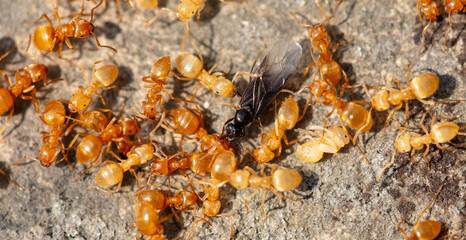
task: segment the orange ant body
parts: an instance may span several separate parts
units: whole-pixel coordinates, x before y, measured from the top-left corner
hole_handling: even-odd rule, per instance
[[[422,150],[425,146],[426,148],[422,156],[426,162],[429,170],[430,168],[429,162],[426,157],[428,153],[431,144],[435,144],[440,149],[449,149],[466,147],[466,145],[443,147],[445,146],[440,145],[448,142],[457,136],[460,135],[466,136],[466,133],[460,132],[459,131],[466,128],[466,126],[459,127],[457,124],[450,122],[443,122],[435,123],[435,119],[453,119],[438,116],[434,116],[431,121],[430,133],[427,129],[423,122],[427,114],[433,105],[431,105],[427,111],[423,115],[420,122],[420,125],[425,134],[421,136],[414,133],[409,133],[398,136],[395,142],[395,150],[392,155],[392,160],[380,172],[377,177],[377,181],[383,172],[394,163],[395,152],[404,153],[411,152],[411,162],[414,163],[414,155],[417,150]]]
[[[67,162],[71,164],[68,160],[65,151],[66,149],[62,141],[58,139],[64,135],[63,130],[67,127],[68,122],[65,123],[66,117],[66,113],[65,109],[60,101],[56,100],[51,100],[46,106],[44,111],[40,115],[41,120],[51,128],[49,132],[41,132],[43,144],[40,150],[38,159],[33,157],[29,155],[25,155],[22,159],[14,164],[18,164],[27,158],[39,161],[43,167],[48,167],[56,161],[57,157],[60,152],[62,153],[63,157]],[[56,149],[61,146],[61,151]]]
[[[2,70],[0,73],[4,77],[9,89],[8,90],[0,86],[0,114],[5,114],[9,109],[10,111],[8,118],[4,125],[0,131],[0,135],[2,134],[13,113],[14,109],[14,103],[16,98],[20,97],[25,100],[31,100],[36,110],[39,108],[39,104],[36,98],[36,87],[32,83],[43,81],[45,86],[56,81],[64,80],[62,79],[57,79],[47,83],[47,68],[41,64],[35,63],[29,65],[24,68],[17,70],[15,76],[15,84],[11,84],[7,75]],[[30,92],[30,95],[24,95]]]
[[[416,220],[411,235],[408,236],[405,231],[401,228],[401,224],[405,221],[401,219],[402,220],[398,225],[398,229],[405,235],[407,240],[431,240],[435,239],[439,235],[441,231],[442,225],[439,221],[429,220],[423,221],[419,223],[419,221],[423,213],[429,208],[436,198],[444,186],[442,185],[432,200],[429,204],[421,213]]]
[[[295,100],[290,97],[283,102],[278,112],[277,118],[274,123],[274,127],[269,133],[265,133],[262,137],[262,145],[254,151],[253,155],[255,160],[260,163],[266,163],[272,160],[276,156],[274,155],[280,156],[282,148],[281,141],[282,137],[287,144],[288,142],[285,133],[285,131],[293,128],[297,122],[299,117],[299,109],[297,104]],[[278,150],[276,154],[272,151]]]
[[[151,119],[155,119],[157,111],[156,110],[156,106],[158,103],[160,109],[165,109],[161,106],[164,102],[163,96],[158,93],[165,92],[171,99],[175,99],[169,92],[164,89],[167,84],[166,79],[171,76],[170,71],[171,67],[170,56],[165,56],[158,59],[154,64],[151,70],[151,74],[148,76],[142,78],[142,81],[153,84],[149,86],[144,86],[149,89],[146,95],[148,101],[143,101],[141,106],[142,112],[139,113]]]
[[[219,186],[215,184],[211,184],[205,187],[201,185],[205,195],[200,199],[203,203],[202,208],[202,212],[204,216],[211,217],[215,217],[230,216],[230,239],[233,238],[233,234],[232,213],[225,213],[219,214],[221,207],[221,203],[219,199]],[[190,239],[191,235],[195,234],[197,227],[199,222],[203,221],[211,225],[208,221],[200,217],[196,216],[194,217],[200,218],[192,223],[190,232],[187,239]],[[212,183],[212,181],[208,181],[208,183]]]
[[[439,84],[439,78],[435,75],[431,73],[424,73],[417,76],[410,82],[409,81],[411,70],[410,69],[406,79],[407,83],[407,87],[403,89],[400,83],[397,79],[393,78],[400,90],[397,90],[390,87],[380,86],[382,87],[372,87],[370,88],[383,89],[383,90],[375,94],[372,98],[372,105],[375,110],[380,111],[386,111],[391,105],[395,106],[392,110],[387,118],[384,128],[384,130],[387,126],[389,121],[392,117],[395,111],[399,110],[405,101],[406,122],[408,119],[408,113],[409,111],[408,100],[416,99],[423,103],[430,104],[434,104],[431,102],[423,100],[433,95],[438,88]],[[386,92],[389,91],[390,93]]]
[[[255,171],[247,166],[243,169],[239,170],[236,169],[236,159],[233,151],[225,151],[224,153],[220,154],[215,158],[211,168],[212,180],[210,181],[198,181],[198,183],[211,185],[212,186],[218,185],[218,187],[228,182],[232,186],[238,189],[244,189],[249,187],[256,188],[256,191],[254,192],[245,199],[246,212],[248,212],[247,203],[249,199],[257,194],[260,189],[264,189],[271,190],[276,195],[283,198],[288,198],[277,192],[283,192],[295,189],[301,182],[302,178],[300,174],[294,170],[285,168],[279,169],[277,165],[273,165],[272,167],[270,176],[265,176],[262,167],[261,174],[262,176],[257,175]],[[265,190],[263,193],[261,208],[265,219],[265,213],[263,206],[265,199]]]
[[[62,25],[58,12],[57,6],[53,6],[54,10],[54,17],[58,20],[59,27],[54,28],[53,24],[49,17],[45,14],[42,15],[36,22],[37,22],[44,18],[48,21],[49,25],[42,25],[37,27],[33,35],[33,41],[36,48],[40,51],[52,51],[59,41],[58,57],[61,58],[61,53],[64,41],[70,49],[76,49],[72,45],[69,39],[71,37],[86,38],[92,34],[95,38],[96,42],[99,47],[105,47],[117,52],[117,50],[109,46],[101,45],[97,37],[94,32],[94,27],[92,23],[94,14],[94,10],[102,4],[102,1],[91,10],[91,17],[90,22],[79,17],[83,15],[84,9],[84,0],[82,2],[82,9],[80,13],[71,19],[69,23]],[[54,5],[52,1],[51,1],[52,5]]]
[[[164,8],[160,9],[158,13],[151,20],[147,21],[145,25],[146,27],[152,24],[158,17],[162,11],[166,11],[175,13],[178,20],[182,22],[184,22],[189,19],[197,13],[197,22],[199,22],[200,18],[200,14],[203,9],[205,5],[205,1],[203,0],[181,0],[176,11],[168,8]]]
[[[425,34],[427,30],[431,23],[432,22],[436,20],[439,15],[440,15],[439,10],[435,1],[429,0],[418,0],[417,4],[419,20],[423,29],[422,34],[422,42],[418,51],[419,54],[422,48]],[[422,18],[421,13],[422,11],[423,16],[430,22],[424,27]]]
[[[246,213],[248,210],[247,203],[249,199],[253,197],[258,193],[261,188],[263,191],[261,209],[265,218],[266,216],[264,211],[263,206],[265,199],[265,190],[271,190],[275,195],[284,198],[288,198],[278,193],[281,192],[289,191],[293,190],[301,183],[302,177],[299,173],[291,169],[284,168],[278,169],[278,165],[273,165],[272,167],[270,176],[265,176],[262,167],[261,174],[262,176],[257,175],[257,173],[252,169],[246,166],[243,170],[237,170],[232,173],[228,181],[230,185],[238,189],[243,189],[248,187],[255,188],[257,190],[247,197],[246,197],[245,201]]]
[[[346,74],[338,64],[330,57],[340,44],[338,44],[330,52],[331,40],[326,30],[321,24],[333,18],[337,7],[344,1],[341,0],[333,10],[332,15],[328,17],[321,23],[314,26],[305,24],[300,24],[296,16],[290,11],[291,15],[295,18],[299,25],[307,27],[309,35],[312,45],[320,51],[319,59],[307,67],[304,76],[312,65],[318,64],[318,67],[313,75],[315,76],[320,67],[321,80],[315,79],[308,86],[297,92],[301,93],[304,89],[309,88],[310,94],[302,114],[299,119],[303,118],[311,101],[312,96],[323,99],[322,104],[333,106],[332,110],[326,117],[324,124],[324,129],[328,119],[336,109],[340,117],[340,121],[343,127],[343,120],[350,127],[358,131],[353,140],[353,144],[359,132],[367,132],[372,128],[373,122],[372,117],[368,111],[357,103],[370,103],[363,101],[356,101],[346,102],[341,100],[345,88],[352,88],[357,86],[350,86]],[[345,83],[341,89],[340,98],[337,97],[336,85],[339,83],[342,72],[345,77]],[[330,86],[332,90],[325,90]],[[318,7],[323,11],[317,1]],[[314,58],[313,54],[310,55]]]
[[[106,90],[114,87],[107,87],[115,82],[118,76],[118,67],[114,65],[105,65],[95,70],[95,65],[103,61],[94,62],[92,69],[93,80],[91,83],[86,76],[81,66],[80,71],[84,77],[89,87],[84,88],[83,86],[80,86],[76,89],[69,102],[68,108],[71,113],[80,112],[85,112],[92,102],[93,100],[92,95],[94,94],[98,95],[101,99],[104,105],[106,106],[105,101],[101,95],[97,91],[101,89]]]
[[[97,132],[100,132],[104,130],[107,126],[109,122],[110,118],[110,111],[108,116],[98,110],[94,110],[92,111],[88,111],[83,113],[79,115],[74,123],[70,125],[65,134],[66,135],[68,135],[74,127],[78,124],[83,127],[87,129],[93,130]]]
[[[457,13],[461,11],[466,12],[466,7],[465,9],[466,4],[466,0],[444,0],[444,4],[445,10],[449,15],[449,28],[446,33],[445,35],[445,39],[444,43],[446,47],[447,43],[447,40],[449,31],[451,30],[452,26],[451,14],[453,14]]]
[[[81,141],[78,145],[76,155],[78,162],[82,163],[86,163],[92,161],[96,162],[101,153],[103,145],[109,144],[113,141],[123,141],[124,137],[130,136],[135,134],[138,130],[139,126],[136,120],[124,118],[114,125],[115,120],[117,119],[113,118],[102,131],[100,131],[98,136],[90,134],[86,135]],[[74,144],[80,134],[79,134],[71,141],[70,146]],[[110,146],[107,146],[107,150],[105,154],[110,151]]]
[[[434,144],[440,149],[449,149],[454,148],[465,147],[466,145],[462,146],[458,146],[444,147],[440,144],[447,143],[458,135],[466,135],[466,133],[460,133],[459,130],[466,128],[466,127],[460,127],[456,124],[451,122],[445,122],[435,123],[435,119],[444,117],[434,116],[432,119],[430,133],[427,129],[423,123],[425,117],[425,113],[421,119],[420,125],[425,134],[421,136],[416,134],[416,136],[412,136],[408,134],[403,135],[397,138],[395,142],[395,147],[396,151],[402,153],[406,153],[411,151],[411,157],[413,162],[414,158],[414,154],[416,150],[420,150],[426,147],[426,149],[423,154],[423,157],[429,168],[429,162],[426,157],[429,151],[430,144]]]
[[[314,163],[320,161],[323,157],[323,153],[335,153],[350,142],[350,139],[344,128],[332,125],[324,129],[318,126],[312,126],[307,129],[312,130],[317,130],[320,132],[315,132],[309,131],[307,136],[303,136],[312,140],[299,146],[296,151],[296,155],[301,161]],[[323,130],[326,134],[320,134]]]
[[[180,155],[181,153],[173,155],[174,156],[169,156],[167,157],[163,152],[161,153],[165,156],[163,157],[159,157],[153,161],[150,165],[151,169],[151,174],[160,175],[168,175],[172,173],[177,170],[181,171],[185,169],[189,168],[189,163],[188,158],[183,158],[179,160],[178,161],[177,155]]]
[[[328,119],[331,115],[336,110],[340,117],[340,121],[346,132],[343,122],[345,122],[350,128],[354,129],[358,132],[353,139],[353,145],[358,133],[361,132],[366,132],[371,129],[373,124],[373,120],[371,114],[372,108],[369,112],[362,106],[357,103],[362,103],[371,104],[364,101],[356,101],[346,102],[337,97],[335,90],[325,90],[328,86],[328,84],[321,80],[315,80],[309,85],[311,86],[305,87],[310,89],[310,96],[308,99],[304,109],[303,114],[300,118],[303,117],[310,102],[313,95],[318,98],[322,98],[322,101],[315,101],[320,102],[325,105],[332,105],[333,107],[331,112],[327,115],[324,124],[325,128]],[[341,91],[343,93],[345,86],[343,86]],[[305,88],[298,92],[298,93],[304,90]]]
[[[89,187],[87,190],[94,188],[98,189],[105,192],[110,193],[118,192],[122,182],[124,172],[129,171],[136,175],[135,171],[130,167],[143,164],[147,162],[153,158],[155,150],[151,144],[144,144],[140,146],[133,147],[132,151],[127,155],[128,159],[124,160],[120,159],[116,156],[121,162],[117,163],[108,160],[103,163],[108,162],[109,164],[105,165],[97,174],[96,179],[96,183],[98,186]],[[101,187],[110,187],[115,185],[118,184],[117,188],[111,191],[102,189]]]
[[[218,152],[229,148],[229,144],[227,144],[225,140],[222,140],[218,134],[208,134],[206,130],[203,127],[203,123],[202,116],[199,111],[194,112],[190,110],[186,109],[176,109],[169,112],[175,126],[175,128],[169,126],[161,125],[168,130],[182,135],[180,143],[180,149],[184,135],[189,135],[196,134],[196,138],[202,142],[201,147],[202,151],[207,151],[210,155],[214,155]]]
[[[295,19],[298,23],[298,25],[306,27],[310,40],[312,44],[316,49],[320,51],[319,57],[317,61],[315,60],[313,52],[313,48],[311,48],[311,55],[314,60],[314,63],[310,64],[306,69],[303,75],[304,77],[306,75],[310,67],[317,64],[316,73],[315,71],[314,75],[319,71],[323,80],[329,84],[332,89],[335,89],[335,86],[339,83],[341,78],[341,74],[343,74],[345,78],[345,84],[349,85],[348,79],[346,74],[344,70],[340,67],[338,63],[332,59],[332,55],[342,43],[338,43],[331,51],[331,39],[322,23],[323,24],[333,18],[336,10],[343,0],[341,0],[334,8],[331,16],[326,18],[324,21],[314,26],[305,24],[300,24],[295,14],[291,12],[290,13]],[[322,13],[326,16],[317,1],[316,2]]]
[[[187,80],[198,79],[201,85],[205,86],[209,91],[213,91],[221,97],[226,97],[231,98],[236,95],[236,90],[233,83],[239,74],[241,74],[249,76],[250,74],[242,72],[236,73],[232,81],[229,80],[222,76],[224,73],[212,73],[216,66],[223,52],[223,49],[216,62],[208,72],[204,67],[204,62],[200,51],[192,40],[192,39],[188,32],[186,33],[190,39],[192,44],[198,53],[199,58],[191,54],[184,53],[184,40],[181,48],[183,53],[176,58],[176,68],[179,73],[185,77],[176,77],[182,80]]]
[[[160,192],[152,190],[143,190],[137,194],[137,198],[135,203],[136,219],[136,225],[138,229],[143,235],[147,235],[153,237],[156,239],[165,239],[163,232],[163,227],[161,223],[166,220],[160,220],[159,216],[165,204],[164,199],[159,197]]]

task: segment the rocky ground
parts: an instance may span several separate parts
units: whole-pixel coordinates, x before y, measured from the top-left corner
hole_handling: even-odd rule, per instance
[[[465,239],[465,149],[440,150],[434,146],[429,150],[430,171],[419,153],[415,154],[413,165],[408,154],[396,154],[395,164],[385,172],[380,181],[376,181],[376,175],[390,160],[398,131],[394,122],[382,133],[386,115],[374,112],[374,128],[360,137],[358,142],[371,164],[364,163],[361,153],[351,144],[335,154],[326,154],[321,162],[314,164],[300,162],[294,155],[297,145],[285,146],[283,154],[272,162],[297,170],[304,177],[301,185],[294,191],[284,194],[301,202],[282,199],[268,192],[263,205],[268,218],[263,219],[260,194],[249,202],[249,212],[245,214],[244,199],[254,190],[237,190],[224,186],[221,193],[222,213],[233,213],[234,239],[400,239],[404,237],[396,227],[401,217],[407,221],[401,227],[410,232],[417,217],[431,200],[441,185],[445,185],[435,202],[421,218],[439,221],[449,227],[445,231],[459,239]],[[96,168],[77,182],[72,181],[87,167],[77,163],[71,151],[73,171],[65,161],[45,168],[35,161],[27,161],[17,166],[12,165],[26,154],[37,156],[41,144],[40,131],[47,131],[29,102],[20,100],[15,105],[15,112],[0,140],[0,166],[25,189],[21,191],[0,175],[0,235],[8,239],[124,239],[141,237],[134,227],[134,201],[130,198],[136,188],[136,182],[130,174],[126,174],[121,190],[113,195],[96,190],[84,191],[88,186],[95,185]],[[335,18],[325,24],[333,41],[345,43],[332,55],[346,72],[351,84],[364,83],[370,86],[390,85],[388,78],[395,77],[405,86],[407,64],[412,63],[412,77],[428,71],[440,77],[440,86],[431,100],[466,98],[465,83],[466,70],[465,59],[466,22],[464,13],[452,15],[453,27],[448,36],[447,46],[443,45],[444,35],[448,28],[448,17],[444,15],[430,25],[426,35],[425,48],[418,54],[422,30],[416,11],[416,1],[389,1],[349,0],[343,2],[336,11]],[[300,11],[300,19],[315,24],[325,19],[313,1],[263,1],[249,0],[245,3],[208,0],[199,25],[190,23],[193,39],[200,48],[209,69],[223,49],[223,54],[216,69],[225,72],[249,71],[259,53],[265,39],[268,45],[279,39],[290,39],[303,45],[303,54],[298,71],[298,77],[312,61],[309,40],[305,29],[298,26],[288,11]],[[114,1],[107,1],[107,9],[98,8],[95,18],[96,33],[102,43],[116,48],[119,52],[110,60],[119,67],[118,87],[102,93],[112,109],[118,112],[124,102],[123,113],[130,116],[132,107],[138,109],[147,92],[140,78],[149,74],[152,63],[161,56],[170,55],[173,59],[180,53],[185,27],[171,14],[165,13],[149,27],[145,27],[142,18],[123,1],[122,22],[118,21],[118,12]],[[64,45],[63,56],[72,59],[72,66],[63,60],[58,60],[56,51],[44,57],[33,48],[30,53],[49,67],[49,79],[62,77],[66,80],[39,88],[37,94],[42,104],[52,99],[68,99],[76,87],[86,83],[78,69],[79,63],[90,76],[92,63],[110,56],[111,50],[96,47],[94,39],[71,39],[78,51],[71,51]],[[43,12],[51,16],[52,8],[47,0],[0,1],[0,54],[20,42],[19,50],[0,62],[0,69],[14,70],[34,62],[24,54],[28,37],[39,24],[29,24],[24,21],[35,21]],[[201,105],[206,127],[209,132],[220,132],[224,122],[235,114],[232,108],[214,103],[215,97],[202,87],[195,101]],[[212,226],[200,222],[195,236],[202,239],[228,238],[230,231],[230,217],[211,218]],[[463,102],[435,105],[426,122],[434,115],[460,117],[453,122],[464,125],[466,106]],[[331,108],[316,104],[296,127],[301,129],[311,125],[322,125]],[[427,106],[410,100],[409,129],[421,133],[419,121]],[[179,97],[185,97],[184,93],[192,93],[198,84],[170,79],[167,89]],[[81,3],[60,1],[59,11],[63,22],[69,21],[68,14],[78,11]],[[252,149],[258,146],[260,127],[255,122],[249,129],[248,137],[241,141]],[[184,235],[183,229],[177,221],[171,219],[164,223],[166,235],[170,238]],[[178,140],[160,131],[156,139],[168,151],[176,152]],[[190,213],[180,213],[185,228],[189,228],[194,219]],[[320,1],[328,16],[337,1]],[[170,178],[175,188],[181,188],[185,182],[181,176]],[[368,99],[361,89],[352,89],[354,99]],[[272,126],[273,112],[264,117],[265,128]],[[175,9],[177,1],[168,0],[159,4]],[[397,111],[393,119],[404,122],[404,111]],[[339,125],[338,115],[333,113],[328,122]],[[241,92],[248,80],[240,80],[235,84]],[[294,130],[286,134],[294,140],[302,131]],[[158,178],[157,183],[167,189],[167,178]],[[304,93],[296,98],[302,106],[308,96]],[[460,135],[452,144],[462,145],[466,139]],[[150,131],[151,124],[144,124],[143,135]],[[151,18],[156,11],[145,10],[144,14]],[[187,44],[185,51],[194,53],[192,46]],[[7,114],[0,117],[1,125],[7,120]],[[228,101],[235,104],[239,101],[237,97]],[[63,140],[68,144],[72,135]],[[350,93],[343,97],[351,101]]]

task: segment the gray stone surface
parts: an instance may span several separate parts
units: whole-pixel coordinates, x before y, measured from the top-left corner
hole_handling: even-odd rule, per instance
[[[434,204],[421,218],[440,221],[457,239],[465,239],[465,149],[442,150],[432,147],[427,156],[432,165],[429,171],[419,152],[411,166],[409,154],[397,154],[394,166],[387,170],[378,183],[375,176],[390,159],[398,131],[392,123],[385,133],[381,132],[386,116],[380,113],[374,113],[375,124],[373,129],[359,138],[359,143],[371,163],[366,164],[357,148],[351,145],[332,155],[327,153],[321,162],[314,164],[301,163],[294,154],[297,145],[284,147],[284,154],[272,162],[297,170],[304,176],[300,188],[284,195],[297,199],[301,203],[280,199],[268,191],[264,206],[267,218],[263,219],[260,207],[260,194],[249,202],[249,212],[245,214],[244,200],[253,190],[236,190],[229,187],[221,188],[222,213],[232,213],[235,239],[400,239],[404,237],[397,228],[400,217],[405,219],[404,229],[410,232],[417,217],[427,205],[441,185],[446,185]],[[88,186],[94,186],[97,169],[76,182],[72,182],[86,167],[72,159],[74,171],[64,162],[45,168],[33,160],[17,166],[12,165],[26,154],[37,156],[41,143],[40,132],[48,130],[37,117],[30,103],[21,100],[16,102],[15,113],[0,141],[0,166],[26,190],[21,192],[0,175],[0,236],[5,239],[127,239],[136,236],[132,195],[137,182],[127,173],[121,191],[115,194],[107,194],[96,190],[84,191]],[[334,53],[334,59],[343,66],[352,84],[363,83],[373,86],[390,84],[387,76],[395,76],[406,86],[406,64],[412,63],[414,75],[424,72],[432,72],[440,76],[440,87],[433,100],[465,98],[465,14],[454,14],[447,48],[443,44],[444,34],[448,27],[448,18],[444,16],[430,26],[426,39],[426,49],[417,54],[421,30],[414,1],[391,1],[347,0],[337,10],[335,18],[326,24],[334,42],[347,41]],[[269,44],[278,39],[292,39],[304,45],[304,55],[299,72],[312,61],[309,41],[305,30],[297,25],[287,11],[298,11],[314,25],[324,19],[313,1],[262,1],[248,0],[247,4],[233,2],[223,3],[209,0],[200,25],[190,24],[193,37],[203,53],[207,66],[212,66],[221,50],[225,51],[216,70],[228,72],[249,71],[265,39]],[[124,102],[124,112],[129,115],[131,106],[138,109],[146,93],[141,78],[149,74],[152,63],[161,56],[170,55],[173,61],[180,51],[185,27],[171,14],[164,14],[150,27],[145,28],[141,18],[123,2],[123,20],[120,24],[114,1],[109,1],[106,10],[98,9],[95,19],[96,32],[101,42],[116,48],[118,52],[112,60],[120,69],[119,86],[102,94],[116,112]],[[65,81],[37,89],[42,105],[52,99],[69,99],[74,89],[86,83],[77,68],[81,64],[89,76],[93,62],[108,57],[111,51],[96,47],[95,40],[90,39],[71,39],[79,51],[71,51],[65,45],[63,56],[74,59],[71,68],[64,60],[58,60],[56,52],[43,57],[34,49],[30,52],[50,68],[50,78],[64,77]],[[0,45],[2,53],[16,42],[21,41],[20,50],[0,63],[0,69],[16,70],[34,61],[24,55],[27,38],[39,24],[32,25],[24,22],[36,20],[43,12],[51,16],[51,7],[48,1],[23,0],[19,1],[0,1]],[[196,101],[202,105],[207,129],[212,132],[221,130],[223,123],[235,113],[229,106],[213,104],[215,98],[202,88]],[[230,218],[210,218],[213,227],[200,223],[195,236],[201,239],[228,238]],[[454,122],[464,126],[465,103],[435,105],[433,113],[444,116],[460,116]],[[331,107],[315,105],[297,127],[322,124]],[[427,106],[410,101],[410,129],[420,132],[419,121]],[[183,98],[182,92],[192,93],[198,84],[169,79],[168,90]],[[70,2],[60,1],[61,22],[68,22],[68,13],[79,10],[79,1]],[[166,234],[171,238],[182,235],[184,231],[174,219],[165,222]],[[257,147],[260,127],[254,122],[244,146]],[[155,137],[167,151],[176,151],[176,141],[168,133],[163,136]],[[181,213],[185,228],[194,220],[190,213]],[[337,2],[322,1],[323,7],[328,14]],[[368,99],[360,89],[353,89],[354,99]],[[182,185],[182,177],[172,177],[171,182],[179,189]],[[394,119],[404,123],[404,110],[394,114]],[[333,113],[328,122],[338,124],[338,115]],[[167,7],[176,8],[177,1],[164,1]],[[289,131],[289,139],[295,139],[300,131]],[[166,178],[158,178],[156,184],[167,186]],[[452,141],[458,145],[465,142],[464,136]],[[307,96],[304,92],[297,98],[303,104]],[[247,82],[243,80],[236,84],[241,91]],[[272,112],[264,122],[270,128]],[[150,130],[151,124],[145,124],[144,135]],[[1,125],[6,121],[7,114],[0,117]],[[185,51],[195,52],[189,43]],[[153,16],[154,11],[143,11],[148,16]],[[229,102],[236,104],[240,98],[236,97]],[[344,99],[351,100],[348,93]]]

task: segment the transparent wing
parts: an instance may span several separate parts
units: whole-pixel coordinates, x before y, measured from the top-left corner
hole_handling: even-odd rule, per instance
[[[297,66],[299,60],[302,54],[302,48],[297,42],[281,40],[274,43],[272,47],[268,50],[257,67],[252,70],[251,74],[261,74],[261,77],[255,77],[251,78],[240,102],[240,106],[251,106],[252,115],[255,117],[261,113],[276,97],[293,74]]]

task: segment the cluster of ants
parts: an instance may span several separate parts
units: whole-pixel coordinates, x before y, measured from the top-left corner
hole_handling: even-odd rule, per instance
[[[99,66],[103,61],[96,61],[92,68],[92,80],[88,78],[80,65],[80,70],[88,86],[79,86],[69,100],[50,100],[41,111],[34,83],[42,81],[47,85],[64,79],[47,80],[47,68],[44,64],[34,63],[16,71],[12,85],[5,71],[1,71],[9,89],[0,87],[0,114],[9,114],[0,132],[1,136],[12,116],[17,97],[31,101],[40,119],[50,128],[48,132],[41,132],[43,144],[37,157],[26,155],[17,164],[28,158],[39,161],[45,168],[63,159],[72,165],[68,158],[69,150],[75,150],[78,164],[91,164],[75,181],[92,169],[102,165],[96,176],[94,188],[110,193],[118,192],[125,172],[131,172],[139,184],[135,192],[135,224],[140,232],[151,239],[165,239],[162,222],[190,209],[198,220],[193,222],[188,238],[192,237],[199,222],[208,222],[207,217],[228,216],[232,219],[232,213],[221,213],[220,190],[223,185],[228,184],[237,189],[255,188],[254,192],[245,199],[246,211],[248,200],[263,189],[261,208],[265,219],[264,203],[266,190],[272,191],[276,196],[296,201],[280,193],[296,189],[303,178],[297,171],[269,163],[282,153],[282,139],[287,146],[305,140],[296,150],[296,157],[303,162],[316,163],[322,159],[324,153],[335,153],[351,142],[356,145],[366,161],[370,163],[357,143],[358,135],[370,130],[373,125],[372,111],[386,112],[392,107],[383,129],[389,125],[395,111],[404,105],[408,121],[408,102],[413,99],[430,106],[419,122],[424,135],[408,132],[404,127],[394,143],[396,147],[391,162],[377,175],[377,181],[394,160],[395,153],[411,153],[412,161],[416,151],[426,148],[422,156],[429,166],[427,155],[432,144],[443,150],[465,146],[443,146],[458,135],[466,135],[458,125],[450,121],[436,122],[437,119],[450,119],[438,116],[433,117],[429,129],[423,124],[427,114],[434,105],[457,100],[446,99],[437,102],[426,100],[439,88],[439,78],[431,73],[422,73],[410,80],[410,70],[407,75],[405,88],[395,79],[398,89],[387,86],[350,85],[346,73],[332,57],[340,44],[332,45],[331,39],[323,24],[331,20],[342,1],[333,9],[332,15],[317,25],[302,24],[295,13],[289,12],[300,26],[306,29],[312,45],[311,55],[314,59],[314,50],[319,51],[319,57],[304,70],[303,79],[313,67],[312,82],[295,92],[283,88],[293,77],[302,53],[302,47],[296,42],[284,40],[278,41],[265,51],[250,73],[237,72],[230,82],[224,73],[213,72],[217,63],[209,70],[205,69],[203,59],[189,33],[188,21],[197,13],[198,19],[205,4],[203,0],[181,0],[176,11],[163,7],[151,21],[143,17],[147,26],[154,22],[161,12],[174,12],[179,21],[185,22],[186,32],[181,48],[183,53],[175,58],[176,72],[172,71],[170,56],[163,56],[155,62],[148,76],[142,78],[148,90],[139,110],[132,107],[132,118],[111,118],[112,112],[99,92],[113,88],[118,75],[118,67],[114,64]],[[46,18],[48,24],[37,27],[32,36],[32,45],[44,54],[51,53],[58,44],[58,58],[62,59],[61,53],[64,43],[70,48],[75,49],[68,38],[86,38],[93,35],[98,46],[107,48],[117,53],[115,48],[100,44],[92,23],[94,12],[106,6],[106,0],[99,1],[90,11],[90,21],[85,20],[84,0],[80,11],[66,24],[61,23],[57,4],[52,0],[53,18],[60,25],[56,28],[48,14],[43,14],[36,22]],[[225,123],[221,134],[209,133],[205,128],[201,109],[194,101],[197,90],[187,99],[176,98],[166,88],[169,78],[187,81],[197,79],[202,86],[219,96],[214,102],[233,107],[236,111],[235,116]],[[249,124],[258,120],[273,104],[281,92],[292,94],[277,108],[275,103],[275,120],[272,128],[261,134],[261,145],[254,150],[242,148],[240,140]],[[316,104],[331,105],[332,109],[327,115],[323,126],[309,126],[298,139],[289,142],[285,132],[294,128],[297,123],[305,117],[308,107]],[[409,239],[433,239],[441,233],[441,223],[434,221],[420,221],[418,217],[410,237],[400,228]],[[172,195],[170,187],[167,194],[151,181],[158,175],[169,176],[177,171],[186,178],[186,186]],[[167,131],[180,138],[178,153],[167,155],[155,138],[160,131]],[[431,22],[437,18],[440,9],[434,1],[418,0],[420,24],[423,15],[429,22],[423,31],[423,37]],[[239,106],[218,102],[219,98],[231,98],[238,94],[233,82],[241,75],[249,77],[249,84],[241,95]],[[344,101],[343,97],[345,89],[362,87],[371,100]],[[458,0],[444,0],[444,9],[449,15],[464,11],[465,2]],[[140,121],[151,121],[154,126],[147,140],[140,136]],[[157,0],[128,1],[132,7],[157,8]],[[66,146],[60,138],[75,132],[76,127],[85,128],[88,132],[79,132]],[[302,110],[293,97],[307,91],[309,95]],[[262,167],[259,173],[242,160],[248,155]],[[342,126],[327,126],[327,120],[336,111]],[[183,52],[187,38],[197,50],[198,56]],[[90,110],[94,94],[99,97],[105,108]],[[183,151],[183,145],[199,141],[200,146],[196,151]],[[166,109],[167,97],[183,107],[173,109]],[[101,161],[108,153],[118,161]],[[204,216],[196,216],[199,201]],[[338,94],[337,89],[343,74],[344,81]],[[353,136],[348,132],[347,126],[357,132]],[[372,96],[369,89],[381,90]],[[14,48],[0,58],[4,59]],[[233,227],[231,223],[231,237],[233,237]],[[31,44],[30,37],[26,55]],[[21,190],[20,185],[10,179]]]

